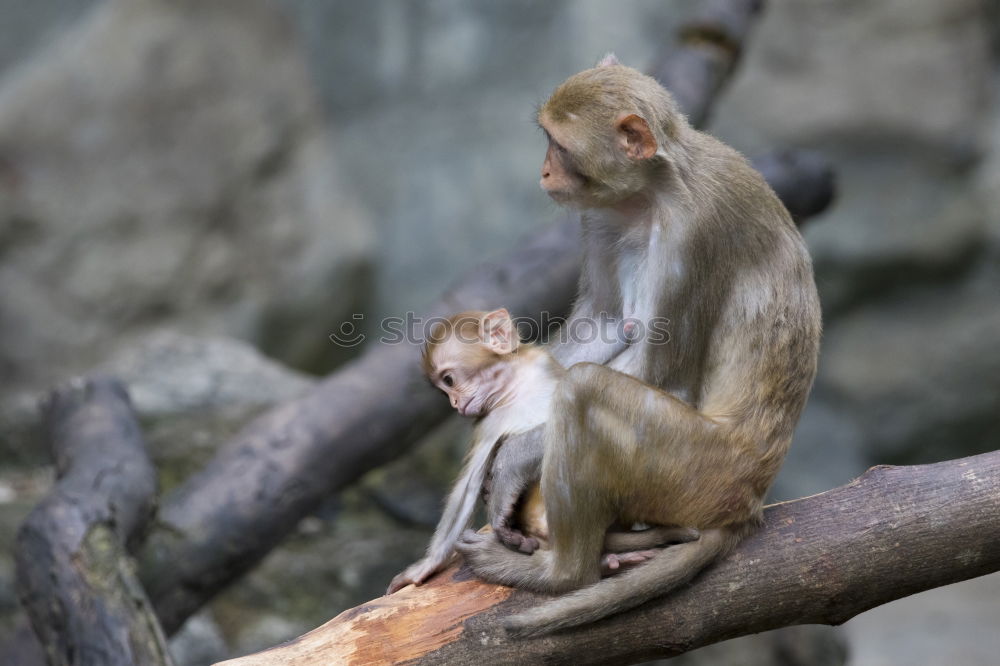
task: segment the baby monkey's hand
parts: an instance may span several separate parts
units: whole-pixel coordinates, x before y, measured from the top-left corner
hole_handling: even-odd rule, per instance
[[[410,566],[401,573],[394,577],[387,590],[386,594],[392,594],[405,587],[412,584],[419,586],[429,578],[443,568],[446,563],[429,558],[424,558]]]

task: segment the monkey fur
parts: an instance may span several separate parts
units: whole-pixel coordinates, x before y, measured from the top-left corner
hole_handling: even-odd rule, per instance
[[[450,563],[460,534],[470,523],[488,465],[496,448],[506,436],[527,431],[545,422],[555,388],[566,372],[543,348],[519,343],[513,322],[505,309],[490,312],[469,311],[452,316],[432,330],[423,353],[424,370],[429,379],[448,396],[452,404],[462,415],[478,417],[469,453],[424,557],[394,578],[386,592],[390,594],[409,584],[420,584]],[[606,533],[603,546],[602,569],[606,574],[652,557],[653,551],[643,550],[668,543],[689,541],[698,537],[696,530],[657,526],[641,530],[616,529]],[[547,547],[548,528],[539,484],[534,484],[520,505],[515,519],[527,548]]]
[[[668,321],[669,341],[642,334],[622,350],[600,340],[556,342],[548,349],[567,370],[555,389],[545,426],[509,439],[497,452],[488,477],[490,518],[495,534],[463,533],[456,547],[477,575],[487,581],[562,595],[503,622],[512,635],[538,635],[600,619],[669,592],[727,553],[760,522],[765,495],[780,467],[815,376],[821,328],[820,311],[809,254],[786,209],[768,185],[738,152],[689,125],[666,90],[639,71],[608,61],[567,79],[539,110],[538,120],[549,141],[540,184],[555,201],[581,211],[584,260],[578,297],[566,327],[604,315],[641,322]],[[617,575],[601,579],[600,558],[606,528],[615,522],[681,526],[698,530],[701,538],[659,551],[653,558]],[[515,551],[528,539],[516,528],[514,511],[522,495],[540,475],[550,548],[529,554]]]

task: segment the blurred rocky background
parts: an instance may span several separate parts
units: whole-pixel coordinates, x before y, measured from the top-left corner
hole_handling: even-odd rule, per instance
[[[423,308],[451,279],[556,218],[558,212],[536,186],[542,146],[532,109],[561,80],[613,49],[625,63],[644,67],[669,44],[671,29],[696,0],[551,0],[547,2],[466,0],[52,0],[0,0],[0,377],[0,642],[18,614],[10,549],[19,522],[52,481],[33,411],[37,392],[70,375],[99,367],[128,382],[167,489],[191,472],[247,417],[299,393],[358,350],[333,346],[327,336],[347,320],[373,332],[380,317]],[[1000,443],[1000,99],[996,0],[773,1],[754,34],[740,71],[716,108],[710,130],[748,154],[780,146],[822,149],[836,164],[841,194],[834,208],[805,229],[824,303],[826,328],[820,376],[773,498],[789,499],[844,483],[872,464],[930,462],[995,449]],[[200,664],[288,639],[381,592],[391,576],[421,552],[464,447],[465,424],[449,421],[410,454],[329,501],[255,571],[187,623],[171,644],[180,664]],[[994,664],[1000,645],[994,619],[1000,611],[1000,580],[995,576],[914,596],[860,616],[839,630],[806,627],[719,644],[676,660],[685,664],[892,666],[929,663]]]

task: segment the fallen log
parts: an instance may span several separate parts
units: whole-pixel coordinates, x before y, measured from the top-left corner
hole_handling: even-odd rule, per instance
[[[450,413],[447,405],[427,385],[420,374],[416,346],[404,344],[371,346],[360,358],[342,367],[302,398],[262,415],[221,448],[207,466],[165,498],[158,525],[142,552],[141,576],[166,631],[171,633],[212,596],[246,572],[325,499],[369,471],[397,457]],[[466,309],[490,309],[503,305],[519,316],[537,318],[543,313],[564,314],[574,294],[579,267],[579,242],[576,222],[569,220],[548,229],[497,263],[480,267],[465,276],[424,314],[424,320]],[[669,56],[691,64],[672,67],[663,75],[665,83],[679,90],[688,71],[692,78],[680,99],[683,108],[701,118],[736,62],[743,39],[760,5],[758,0],[716,0],[703,4],[680,31],[681,43]],[[774,189],[786,197],[798,221],[822,211],[832,198],[832,172],[823,158],[795,158],[788,154],[783,158],[767,158],[758,163]],[[713,41],[693,35],[724,35],[725,49]]]
[[[17,583],[20,599],[49,664],[118,666],[170,664],[164,634],[137,578],[126,547],[137,542],[155,507],[156,475],[124,386],[110,378],[79,379],[53,392],[44,411],[58,479],[50,494],[32,511],[18,532],[16,553]]]
[[[798,624],[839,624],[868,609],[918,592],[1000,570],[1000,451],[936,464],[907,467],[876,466],[851,483],[818,495],[767,507],[764,526],[729,555],[677,592],[601,622],[533,640],[509,640],[500,628],[499,619],[541,602],[544,597],[477,581],[465,570],[451,568],[420,588],[411,587],[344,612],[317,629],[287,643],[256,654],[223,662],[224,666],[254,666],[405,663],[414,665],[517,664],[624,664],[672,656],[730,638]]]

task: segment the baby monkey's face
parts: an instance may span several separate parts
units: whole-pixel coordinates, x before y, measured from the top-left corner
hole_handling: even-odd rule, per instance
[[[479,417],[487,414],[509,390],[513,375],[508,360],[519,344],[508,312],[502,309],[492,312],[466,312],[449,319],[445,334],[439,336],[427,347],[424,360],[425,371],[431,382],[448,396],[452,406],[463,416]]]
[[[454,336],[437,346],[432,353],[430,380],[449,397],[450,403],[462,416],[479,417],[488,413],[505,390],[510,373],[504,372],[504,359],[477,342],[463,341]]]

